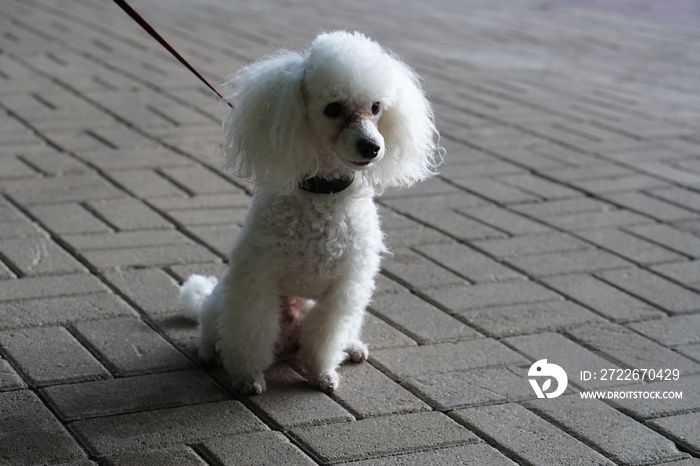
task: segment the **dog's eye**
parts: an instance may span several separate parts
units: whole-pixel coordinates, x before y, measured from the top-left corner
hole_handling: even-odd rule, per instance
[[[334,118],[339,117],[342,111],[342,107],[341,104],[337,102],[334,102],[329,104],[324,108],[323,113],[327,116],[331,118]]]
[[[379,113],[380,109],[380,102],[374,102],[371,108],[371,111],[373,115],[377,115]]]

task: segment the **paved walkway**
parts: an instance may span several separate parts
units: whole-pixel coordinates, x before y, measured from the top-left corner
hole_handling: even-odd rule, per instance
[[[108,0],[0,0],[0,464],[218,465],[343,464],[369,465],[622,464],[700,465],[700,10],[694,1],[401,0],[341,1],[138,0],[133,3],[215,83],[246,62],[282,47],[303,48],[317,32],[337,28],[360,29],[399,53],[425,76],[448,153],[442,175],[407,192],[387,193],[381,200],[383,220],[394,255],[386,261],[364,334],[371,347],[370,362],[342,367],[343,387],[331,397],[308,388],[293,366],[279,365],[268,374],[270,391],[249,399],[228,391],[225,373],[200,366],[193,354],[194,326],[177,315],[177,283],[192,272],[217,273],[246,212],[250,190],[222,172],[217,152],[218,109],[208,92]],[[532,364],[545,358],[568,374],[567,392],[556,398],[538,399],[529,378],[544,392],[553,392]],[[616,399],[581,399],[592,389]]]

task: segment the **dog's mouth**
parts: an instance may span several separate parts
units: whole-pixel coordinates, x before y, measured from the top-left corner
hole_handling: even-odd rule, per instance
[[[362,167],[370,165],[373,162],[371,161],[364,161],[362,162],[350,162],[353,164],[357,166],[361,166]]]

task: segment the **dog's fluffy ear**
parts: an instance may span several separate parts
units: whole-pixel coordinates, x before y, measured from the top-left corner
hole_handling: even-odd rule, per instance
[[[385,110],[379,122],[379,129],[385,139],[387,154],[376,169],[380,172],[373,180],[379,191],[386,187],[406,187],[435,174],[437,168],[442,162],[442,149],[439,145],[439,134],[435,126],[432,108],[421,86],[420,79],[411,68],[396,57],[389,57],[391,78],[396,90],[396,94],[389,106]]]
[[[294,189],[302,176],[315,170],[314,160],[308,147],[305,108],[301,87],[304,70],[304,56],[294,52],[285,52],[249,65],[237,73],[227,84],[233,87],[233,92],[226,98],[235,105],[223,122],[224,131],[223,146],[227,167],[236,175],[254,182],[256,186],[269,188],[279,191],[288,192]]]

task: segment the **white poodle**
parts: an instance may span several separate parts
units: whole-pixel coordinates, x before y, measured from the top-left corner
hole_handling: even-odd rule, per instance
[[[221,359],[237,390],[246,394],[260,394],[266,388],[263,372],[285,351],[296,349],[310,383],[329,393],[339,387],[338,365],[348,358],[357,362],[367,359],[368,348],[360,339],[364,311],[371,299],[382,253],[386,251],[373,197],[387,187],[408,186],[433,174],[442,156],[431,108],[413,71],[398,58],[360,33],[335,32],[319,35],[306,53],[283,52],[245,67],[231,81],[235,89],[228,98],[235,106],[224,120],[224,148],[228,164],[236,175],[252,181],[256,188],[247,220],[233,247],[228,268],[221,279],[192,275],[182,286],[179,298],[187,314],[200,319],[199,354],[206,362]]]

